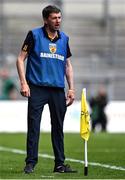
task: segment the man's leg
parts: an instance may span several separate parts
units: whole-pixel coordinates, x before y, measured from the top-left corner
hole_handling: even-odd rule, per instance
[[[66,111],[66,101],[65,94],[63,89],[52,88],[50,91],[49,105],[51,118],[51,134],[52,142],[55,158],[55,166],[63,164],[65,159],[64,150],[64,141],[63,126],[64,118]]]
[[[30,85],[31,96],[29,97],[28,102],[28,125],[27,142],[27,151],[26,164],[32,164],[34,167],[38,160],[38,144],[39,140],[40,128],[41,117],[42,111],[44,106],[47,102],[48,101],[47,92],[44,88],[35,86],[34,85]]]
[[[97,121],[96,120],[92,120],[92,131],[94,132],[95,131],[95,127],[97,123]]]
[[[107,124],[107,120],[105,116],[103,117],[102,117],[101,121],[102,131],[105,132],[106,132]]]

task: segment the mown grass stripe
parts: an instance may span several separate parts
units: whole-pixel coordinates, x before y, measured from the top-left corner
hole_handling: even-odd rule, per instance
[[[106,164],[99,163],[93,162],[89,162],[88,164],[92,166],[104,167],[105,168],[116,170],[125,171],[125,168],[118,166],[113,166]],[[18,149],[8,148],[0,146],[0,151],[4,151],[18,154],[26,154],[26,152],[22,150]],[[40,154],[39,152],[39,157],[50,159],[54,159],[54,156],[46,154]],[[74,162],[84,164],[84,161],[70,158],[66,158],[66,161]]]

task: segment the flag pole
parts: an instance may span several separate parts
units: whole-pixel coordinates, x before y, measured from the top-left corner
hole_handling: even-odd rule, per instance
[[[88,141],[84,140],[84,175],[87,176],[88,174],[88,163],[87,150],[87,142]],[[83,91],[86,99],[86,88],[83,88]]]
[[[87,151],[87,141],[85,139],[84,144],[84,163],[85,161],[84,168],[84,175],[87,176],[88,174],[88,164]]]

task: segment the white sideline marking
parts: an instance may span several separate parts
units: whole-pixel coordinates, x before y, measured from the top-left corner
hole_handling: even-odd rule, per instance
[[[104,167],[105,168],[117,170],[125,171],[125,168],[118,166],[112,166],[107,164],[103,164],[94,162],[90,162],[87,164],[94,166]],[[13,152],[11,153],[22,154],[26,154],[26,152],[22,150],[10,148],[8,148],[0,146],[0,151]],[[40,154],[39,152],[39,157],[50,159],[54,159],[54,156],[46,154]],[[74,162],[84,164],[84,161],[70,158],[66,158],[66,161]]]
[[[54,176],[46,176],[42,175],[41,177],[44,178],[54,178]]]

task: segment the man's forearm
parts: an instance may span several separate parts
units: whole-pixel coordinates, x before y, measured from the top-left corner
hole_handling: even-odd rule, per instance
[[[17,67],[18,73],[20,81],[20,84],[26,84],[27,83],[25,77],[24,63],[18,59],[17,61],[17,65],[16,63]]]
[[[24,63],[26,56],[26,54],[22,52],[21,52],[18,57],[16,64],[19,77],[21,86],[23,84],[27,84],[27,82],[25,76],[25,72]]]
[[[69,90],[74,90],[74,86],[73,73],[73,69],[71,64],[70,61],[69,61],[66,68],[66,77],[69,88]]]
[[[68,92],[67,93],[67,98],[66,96],[67,101],[66,102],[67,106],[70,106],[73,102],[75,98],[74,82],[73,79],[73,71],[72,66],[69,59],[67,59],[66,70],[66,77],[69,88]]]
[[[30,89],[27,83],[25,76],[25,71],[24,62],[26,58],[26,53],[22,52],[19,54],[19,55],[16,63],[19,77],[20,81],[20,87],[21,85],[20,90],[21,95],[25,97],[29,97],[30,95]]]
[[[66,76],[68,85],[69,86],[69,90],[74,90],[74,86],[73,77],[73,73],[71,74],[71,73]]]

